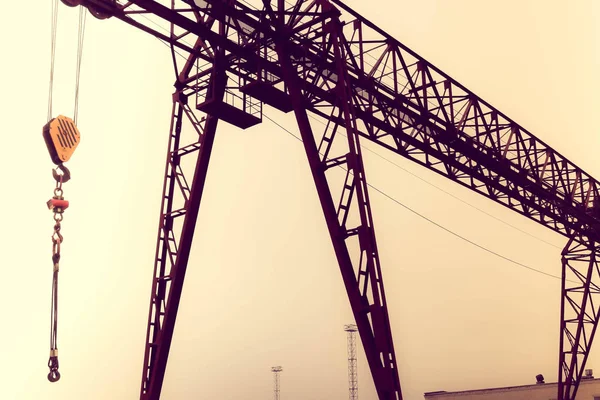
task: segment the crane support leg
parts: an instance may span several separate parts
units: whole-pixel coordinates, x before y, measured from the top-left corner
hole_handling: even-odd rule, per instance
[[[143,373],[140,400],[158,400],[160,396],[178,308],[182,290],[199,208],[218,121],[216,117],[208,116],[199,120],[187,102],[187,98],[180,93],[175,93],[174,99],[169,147],[167,157],[153,279],[145,349]],[[211,91],[210,96],[215,99],[223,99],[226,78],[225,70],[214,67],[209,86]],[[183,118],[187,118],[198,134],[197,140],[188,145],[182,145],[181,140]],[[189,186],[180,164],[182,158],[197,155],[193,178]]]
[[[578,237],[577,240],[571,238],[562,252],[562,289],[559,361],[558,400],[574,400],[581,380],[599,319],[600,305],[600,265],[599,261],[600,249],[599,244],[585,237]]]
[[[342,77],[346,74],[340,68],[337,75],[340,79],[335,90],[340,101],[330,107],[331,113],[339,116],[340,123],[328,122],[318,148],[306,110],[307,101],[302,92],[302,81],[284,42],[280,41],[276,46],[279,59],[316,187],[350,303],[378,394],[380,400],[402,400],[400,385],[393,347],[391,331],[387,309],[371,211],[367,190],[367,185],[355,119]],[[343,168],[344,183],[337,191],[339,201],[334,204],[334,182],[328,183],[326,172],[341,172],[334,166]],[[335,33],[328,36],[330,45],[338,46]],[[335,56],[340,61],[343,57],[338,49]],[[342,138],[333,145],[335,138]],[[334,148],[341,156],[334,155]]]

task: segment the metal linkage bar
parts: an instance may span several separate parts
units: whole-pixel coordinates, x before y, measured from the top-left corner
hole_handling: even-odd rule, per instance
[[[584,366],[587,360],[594,337],[600,316],[600,243],[587,241],[581,237],[579,241],[569,240],[562,253],[562,278],[561,321],[561,330],[559,354],[559,400],[574,400],[584,371]]]

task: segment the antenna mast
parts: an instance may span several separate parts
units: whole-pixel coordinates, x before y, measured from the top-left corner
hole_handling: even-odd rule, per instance
[[[344,326],[344,331],[348,332],[347,333],[347,341],[348,363],[349,396],[349,400],[358,400],[357,368],[356,347],[356,338],[357,326],[353,324],[349,324]]]
[[[282,366],[276,366],[271,368],[271,370],[274,374],[274,400],[280,400],[280,375],[279,375],[282,370]]]

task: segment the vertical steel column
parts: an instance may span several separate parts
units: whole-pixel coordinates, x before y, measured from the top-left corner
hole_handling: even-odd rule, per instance
[[[163,200],[156,256],[144,360],[144,372],[140,399],[158,400],[160,396],[178,308],[179,304],[199,208],[218,120],[216,117],[208,116],[203,127],[203,133],[197,144],[198,157],[191,186],[181,191],[190,194],[183,208],[173,210],[174,188],[176,180],[186,181],[180,172],[179,164],[178,144],[181,127],[182,111],[186,105],[177,100],[174,105],[176,112],[173,117],[176,128],[171,137],[173,144],[169,152],[163,192]],[[184,219],[178,243],[173,228],[173,220],[183,215]],[[169,271],[165,268],[169,265],[171,267]],[[221,98],[224,90],[221,90]]]
[[[337,35],[340,24],[337,22],[331,26],[328,45],[332,45],[336,50],[338,73],[338,83],[336,91],[348,140],[347,147],[347,154],[334,160],[325,158],[321,159],[308,118],[306,108],[307,104],[302,92],[302,83],[293,64],[288,39],[289,35],[283,25],[279,24],[277,38],[275,44],[284,80],[287,86],[311,170],[344,282],[376,388],[380,400],[402,400],[402,396],[393,347],[373,224],[367,190],[367,185],[353,112],[350,107],[351,99],[348,95],[345,69],[341,66],[345,63],[341,55]],[[325,173],[328,168],[345,164],[348,168],[342,191],[342,197],[336,209]],[[346,228],[348,212],[352,206],[358,209],[360,220],[359,226],[352,228]],[[355,271],[347,240],[357,237],[360,249]],[[333,137],[326,139],[331,142]]]
[[[562,253],[562,283],[561,316],[558,382],[558,400],[574,400],[580,383],[598,324],[600,309],[600,264],[598,258],[600,250],[598,243],[586,237],[578,237],[569,240]]]
[[[176,318],[184,281],[211,152],[219,119],[210,115],[199,121],[187,103],[188,99],[180,90],[174,94],[173,117],[166,166],[153,280],[144,359],[144,368],[140,396],[141,400],[158,400],[162,389]],[[208,95],[216,101],[222,101],[224,94],[227,77],[225,68],[220,64],[224,58],[221,50],[215,56],[208,87]],[[182,121],[184,112],[198,133],[198,140],[190,145],[180,148]],[[198,152],[192,182],[189,186],[180,165],[181,157]],[[183,200],[183,205],[174,209],[176,186]],[[174,227],[174,220],[183,217],[183,221],[179,233]]]
[[[196,87],[183,84],[189,80],[189,75],[198,57],[191,53],[182,71],[178,74],[177,64],[173,52],[175,72],[177,76],[176,91],[173,97],[173,113],[163,188],[163,192],[148,324],[140,399],[145,400],[158,400],[161,393],[180,300],[209,162],[219,118],[209,115],[199,120],[188,104],[188,95],[193,97],[204,91],[206,96],[216,102],[223,101],[227,79],[224,48],[212,44],[212,65],[204,65],[203,69],[210,74],[207,84],[201,84]],[[197,140],[185,146],[180,145],[183,113],[185,115],[198,135]],[[181,158],[192,154],[197,154],[192,182],[190,186],[180,165]],[[215,21],[211,19],[198,21],[199,26],[211,28]],[[218,29],[219,37],[226,37],[226,26],[220,22]],[[194,50],[198,52],[206,51],[207,56],[211,54],[197,41]],[[175,37],[174,25],[171,25],[171,36]],[[175,2],[171,0],[171,9],[175,9]],[[174,223],[183,217],[183,223]]]

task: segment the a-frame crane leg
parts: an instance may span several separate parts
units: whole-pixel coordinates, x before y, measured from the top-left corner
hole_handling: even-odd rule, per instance
[[[336,89],[339,102],[331,107],[332,114],[339,115],[339,124],[329,122],[321,139],[321,145],[317,147],[306,109],[307,101],[302,92],[302,83],[286,44],[283,40],[276,44],[277,52],[302,138],[310,167],[351,306],[374,381],[379,400],[402,400],[402,396],[393,346],[391,330],[385,297],[365,174],[355,119],[346,87],[341,81]],[[333,195],[325,172],[339,166],[345,170],[345,179],[338,193],[339,202],[334,203]],[[338,47],[336,35],[329,35],[330,45]],[[340,156],[333,156],[333,147],[342,148]],[[341,146],[332,146],[335,139],[341,137]],[[337,60],[343,59],[337,47]],[[338,76],[345,76],[345,71],[338,71]],[[347,138],[342,137],[344,131]]]
[[[162,199],[158,238],[156,250],[144,361],[144,365],[140,397],[141,400],[159,400],[161,392],[179,304],[196,223],[198,213],[218,121],[217,117],[209,116],[199,120],[188,104],[187,97],[180,92],[173,96],[174,101]],[[210,90],[209,96],[216,101],[221,101],[224,95],[226,78],[225,69],[214,65],[206,90]],[[198,140],[188,145],[181,144],[181,133],[183,118],[187,118],[198,134]],[[182,157],[193,156],[197,154],[193,177],[189,185],[180,164]]]
[[[589,354],[600,316],[600,249],[599,244],[585,237],[579,237],[569,240],[562,253],[562,282],[561,315],[559,361],[558,400],[574,400],[583,375],[586,362]]]

